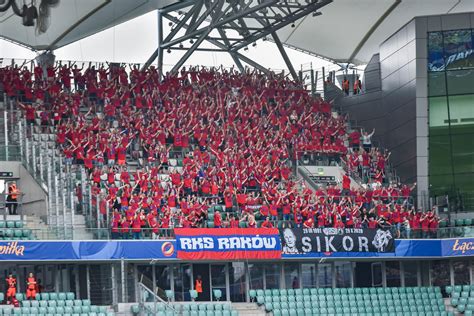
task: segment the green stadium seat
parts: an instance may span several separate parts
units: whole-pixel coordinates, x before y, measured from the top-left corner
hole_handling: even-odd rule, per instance
[[[67,292],[66,295],[66,299],[69,300],[74,300],[75,298],[75,294],[72,292]]]
[[[58,294],[53,292],[49,294],[49,299],[52,300],[58,300]]]
[[[73,313],[77,314],[81,314],[82,310],[81,306],[73,306]]]

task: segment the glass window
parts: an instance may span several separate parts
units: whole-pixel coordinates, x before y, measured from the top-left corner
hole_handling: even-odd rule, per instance
[[[446,94],[446,74],[443,72],[429,72],[428,75],[428,90],[429,96],[445,96]]]
[[[266,285],[266,289],[279,289],[280,287],[280,282],[281,270],[280,272],[281,266],[278,264],[269,264],[265,265],[265,273]]]
[[[263,281],[264,271],[264,266],[261,264],[254,264],[250,263],[248,264],[249,272],[249,283],[250,289],[263,289],[264,287]]]
[[[444,70],[444,65],[443,42],[443,36],[442,32],[430,32],[428,35],[428,67],[429,71],[440,71]]]
[[[432,261],[430,265],[430,269],[431,283],[432,286],[439,286],[443,287],[447,285],[451,284],[450,277],[450,272],[449,261],[447,260],[440,260],[436,261]]]
[[[382,264],[380,263],[373,263],[371,267],[372,271],[372,286],[377,286],[379,287],[383,285],[382,282]]]
[[[156,281],[156,286],[161,289],[166,290],[167,290],[171,289],[170,276],[170,267],[168,266],[164,266],[158,265],[155,267]]]
[[[212,297],[214,300],[214,290],[221,290],[222,296],[221,300],[225,301],[226,299],[227,301],[226,288],[226,265],[222,264],[216,265],[218,264],[214,265],[211,265],[211,273]]]
[[[387,287],[398,287],[401,285],[400,278],[400,263],[397,261],[387,261],[385,267],[386,265],[386,283]]]
[[[325,287],[332,287],[332,264],[328,263],[324,263],[326,264],[319,264],[318,267],[318,282],[319,280],[318,286],[322,288]]]
[[[438,72],[436,73],[430,73],[429,82],[430,90],[430,95],[443,95],[447,94],[451,95],[466,94],[474,94],[474,68],[470,69],[454,70],[447,71],[446,74]],[[441,86],[444,82],[445,76],[447,79],[447,87],[448,93],[446,93],[446,87]],[[431,85],[435,86],[432,88],[438,90],[432,92]]]
[[[456,260],[452,262],[454,274],[454,284],[457,285],[466,285],[470,284],[470,276],[469,261],[467,260]]]
[[[335,269],[336,287],[352,287],[351,277],[352,275],[352,264],[349,262],[335,262],[334,267]]]
[[[285,281],[285,285],[287,289],[294,288],[292,289],[300,288],[300,282],[298,274],[298,264],[296,263],[285,263],[284,265]]]
[[[429,117],[430,137],[433,133],[436,135],[445,135],[449,132],[447,128],[449,125],[449,116],[446,96],[441,97],[433,97],[429,98]]]
[[[302,270],[302,284],[303,288],[313,288],[317,287],[317,281],[316,276],[317,278],[316,271],[316,265],[314,264],[302,264],[301,268]]]
[[[174,283],[175,299],[178,301],[186,301],[190,300],[189,290],[191,289],[191,282],[192,270],[190,264],[181,264],[173,266],[174,279]]]
[[[445,61],[446,69],[456,69],[472,67],[473,65],[472,42],[471,30],[456,30],[452,31],[447,31],[443,32],[444,42],[444,57]]]
[[[418,286],[418,263],[414,261],[404,261],[403,263],[404,273],[405,287],[411,287]]]
[[[229,278],[230,286],[230,291],[231,301],[236,302],[246,302],[246,281],[245,262],[234,262],[230,264]],[[262,288],[264,287],[259,287]]]

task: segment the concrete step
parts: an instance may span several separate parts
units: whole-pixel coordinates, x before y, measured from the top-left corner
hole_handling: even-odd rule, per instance
[[[266,316],[267,314],[263,307],[259,307],[256,303],[232,303],[232,309],[238,311],[239,315],[240,316]]]

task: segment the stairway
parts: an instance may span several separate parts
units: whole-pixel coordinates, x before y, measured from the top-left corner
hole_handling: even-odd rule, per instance
[[[239,315],[240,316],[266,316],[267,314],[263,307],[259,307],[256,303],[232,303],[232,309],[238,311]]]

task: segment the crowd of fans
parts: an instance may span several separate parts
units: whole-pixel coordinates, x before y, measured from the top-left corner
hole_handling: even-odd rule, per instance
[[[355,131],[349,134],[345,117],[332,112],[330,103],[309,96],[299,83],[277,74],[264,75],[248,69],[244,74],[231,70],[208,68],[183,68],[179,74],[166,76],[160,81],[157,69],[140,70],[135,67],[90,67],[86,69],[60,65],[55,68],[49,67],[44,75],[41,67],[35,67],[32,74],[27,68],[10,67],[0,68],[0,79],[8,96],[17,99],[29,124],[41,126],[43,132],[54,131],[57,144],[71,169],[82,164],[90,177],[92,192],[103,219],[109,218],[113,238],[140,238],[144,235],[157,237],[160,233],[174,227],[206,227],[211,222],[213,227],[271,227],[275,225],[309,227],[395,227],[400,234],[410,235],[411,231],[422,229],[425,235],[437,230],[439,219],[433,212],[420,213],[408,202],[413,187],[388,184],[384,174],[389,154],[371,146],[373,132]],[[341,185],[322,187],[314,192],[292,174],[293,161],[306,152],[342,157],[349,175],[357,174],[369,184],[357,190],[346,175]]]

